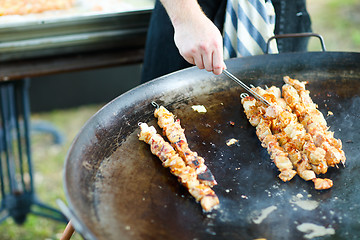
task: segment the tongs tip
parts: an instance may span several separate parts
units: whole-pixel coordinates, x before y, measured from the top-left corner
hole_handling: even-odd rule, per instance
[[[257,99],[266,105],[269,106],[271,105],[267,100],[255,92],[244,83],[232,74],[226,69],[223,69],[223,73],[229,77],[231,79],[240,85],[247,91],[251,94]]]

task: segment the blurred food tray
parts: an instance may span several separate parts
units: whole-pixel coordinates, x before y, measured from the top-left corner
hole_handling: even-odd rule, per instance
[[[26,59],[37,57],[51,56],[100,50],[119,48],[130,49],[144,46],[148,26],[152,9],[151,4],[152,0],[147,0],[148,5],[139,6],[122,10],[122,11],[113,7],[112,11],[103,7],[101,11],[75,11],[77,10],[48,12],[41,14],[33,14],[21,16],[0,16],[0,61],[4,61]]]

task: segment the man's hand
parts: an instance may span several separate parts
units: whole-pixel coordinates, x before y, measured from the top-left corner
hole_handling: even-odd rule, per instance
[[[217,75],[221,74],[223,69],[227,69],[223,59],[223,43],[222,36],[220,32],[210,19],[208,19],[202,11],[196,0],[179,0],[175,1],[171,0],[161,0],[169,15],[175,30],[174,41],[180,53],[184,58],[185,60],[201,69],[205,69],[210,72],[211,71]]]

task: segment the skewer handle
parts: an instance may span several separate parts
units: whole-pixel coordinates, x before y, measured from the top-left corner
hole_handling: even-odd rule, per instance
[[[59,239],[62,240],[70,240],[70,239],[72,236],[75,230],[72,225],[71,222],[72,221],[69,221],[63,233],[61,238]]]

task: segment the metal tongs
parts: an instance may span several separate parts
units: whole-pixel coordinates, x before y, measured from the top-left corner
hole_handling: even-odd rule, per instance
[[[228,71],[225,69],[224,68],[223,73],[226,75],[241,86],[248,92],[252,95],[258,100],[265,104],[265,105],[270,106],[270,103],[265,99],[261,96],[255,92],[244,83]]]

